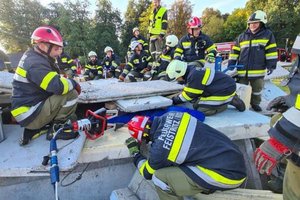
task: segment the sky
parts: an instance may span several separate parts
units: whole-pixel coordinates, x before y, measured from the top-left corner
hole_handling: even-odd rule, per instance
[[[190,0],[191,4],[194,5],[193,8],[193,15],[196,16],[201,16],[203,10],[208,7],[220,10],[222,14],[229,13],[230,13],[236,8],[241,8],[245,7],[247,0]],[[120,0],[109,0],[113,3],[112,4],[113,7],[118,9],[119,10],[124,14],[127,8],[128,1]],[[167,7],[168,8],[172,7],[170,6],[176,1],[174,0],[161,0],[161,4]],[[40,1],[42,5],[46,5],[51,2],[61,2],[61,0],[37,0]],[[95,7],[97,0],[89,0],[91,3],[91,9]]]

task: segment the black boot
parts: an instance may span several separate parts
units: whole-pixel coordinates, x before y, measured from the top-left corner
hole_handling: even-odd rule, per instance
[[[32,140],[48,132],[48,130],[50,127],[50,125],[48,124],[43,127],[39,129],[29,129],[25,128],[21,138],[20,138],[19,142],[20,146],[23,146],[27,144]]]
[[[46,137],[47,140],[51,140],[56,132],[60,129],[62,130],[60,131],[59,132],[55,137],[57,139],[67,140],[77,138],[79,134],[78,132],[74,132],[71,128],[71,126],[67,123],[63,124],[54,124],[49,130]]]
[[[230,103],[230,105],[233,105],[237,110],[241,112],[245,111],[246,107],[244,102],[236,95],[235,95]]]
[[[251,104],[252,109],[257,112],[261,112],[262,110],[262,109],[259,105]]]

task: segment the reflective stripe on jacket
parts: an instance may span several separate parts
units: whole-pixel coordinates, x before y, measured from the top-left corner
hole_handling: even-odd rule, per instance
[[[203,107],[212,107],[227,104],[231,101],[236,91],[236,84],[234,80],[229,76],[221,72],[215,71],[208,68],[201,69],[197,69],[193,66],[188,66],[187,73],[185,79],[186,84],[182,92],[179,96],[181,100],[185,102],[187,101],[198,100],[197,103]]]
[[[277,62],[277,47],[274,35],[269,29],[262,27],[260,31],[256,34],[252,34],[250,30],[248,29],[238,37],[233,47],[229,56],[229,60],[228,65],[233,65],[237,64],[240,65],[244,65],[244,68],[238,70],[238,76],[240,77],[257,78],[264,77],[268,69],[275,69]]]
[[[150,35],[158,35],[162,34],[164,35],[166,34],[167,26],[168,26],[167,21],[167,9],[163,7],[160,6],[158,9],[154,9],[150,16],[149,20],[150,20],[149,28],[148,28]]]
[[[208,189],[214,190],[219,189],[223,190],[235,188],[241,185],[245,179],[246,175],[246,169],[242,153],[240,152],[238,148],[230,139],[220,132],[205,124],[193,117],[187,113],[175,112],[169,112],[160,117],[156,117],[152,123],[150,135],[153,141],[150,148],[148,160],[144,157],[140,155],[135,156],[135,163],[141,173],[146,179],[150,179],[157,169],[173,166],[178,166],[197,184]]]
[[[12,114],[21,126],[25,126],[29,124],[35,117],[38,113],[45,100],[49,97],[53,95],[63,95],[74,89],[73,80],[62,77],[58,74],[58,68],[55,67],[54,59],[52,63],[43,55],[38,53],[32,49],[31,50],[26,51],[22,57],[17,68],[13,79],[12,110],[11,112]]]
[[[142,52],[138,55],[139,54],[135,53],[131,56],[130,60],[126,65],[122,73],[126,75],[132,70],[139,72],[148,67],[149,69],[152,65],[153,59],[150,54],[145,51],[140,51]]]
[[[205,52],[207,52],[207,54],[212,53],[216,56],[216,46],[207,35],[206,35],[201,32],[199,36],[196,38],[188,34],[182,37],[179,42],[175,51],[174,57],[177,59],[182,60],[187,62],[200,61],[205,59]]]

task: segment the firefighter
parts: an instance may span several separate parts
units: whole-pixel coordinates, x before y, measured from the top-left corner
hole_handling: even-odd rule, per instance
[[[187,24],[188,34],[182,37],[179,42],[174,55],[175,59],[181,60],[190,63],[192,62],[192,64],[197,66],[198,67],[202,67],[205,62],[207,61],[211,63],[215,63],[216,50],[216,46],[208,36],[203,33],[202,33],[201,29],[203,25],[201,19],[197,17],[192,17],[188,22]]]
[[[300,94],[300,86],[299,88],[300,80],[300,72],[299,74],[300,66],[299,60],[300,52],[300,36],[297,36],[297,37],[293,46],[292,51],[294,53],[298,55],[298,56],[294,64],[294,66],[288,79],[283,81],[285,85],[287,85],[289,89],[290,93],[289,94],[285,96],[281,96],[277,97],[271,101],[270,102],[267,107],[267,110],[271,110],[275,112],[277,112],[277,114],[273,115],[271,119],[271,126],[272,126],[282,117],[282,113],[283,113],[288,109],[294,106],[296,101],[297,95]],[[282,189],[285,169],[286,167],[286,162],[284,161],[279,164],[273,172],[271,177],[269,178],[271,179],[268,183],[268,185],[272,191],[279,193],[282,193]]]
[[[203,123],[192,116],[185,112],[169,112],[161,116],[156,118],[151,122],[147,116],[135,116],[128,124],[129,131],[132,137],[126,140],[126,143],[130,153],[134,158],[134,163],[141,175],[148,180],[152,179],[159,197],[162,200],[175,200],[183,199],[183,196],[191,196],[200,193],[210,194],[217,190],[230,190],[238,187],[243,183],[246,178],[246,169],[243,156],[238,147],[226,136],[222,133]],[[147,160],[140,152],[135,137],[139,142],[143,141],[147,142],[152,141],[149,151],[149,155]]]
[[[14,76],[13,81],[12,107],[11,112],[18,123],[23,127],[25,127],[22,137],[20,141],[20,145],[25,145],[35,136],[40,133],[41,129],[51,123],[64,123],[74,114],[77,104],[77,98],[81,91],[80,85],[72,79],[64,78],[59,75],[59,68],[56,63],[57,57],[62,53],[63,47],[63,40],[59,32],[54,28],[50,26],[40,26],[33,32],[31,36],[33,46],[34,47],[25,52],[19,63]],[[56,138],[59,139],[69,139],[77,137],[78,133],[75,133],[70,130],[66,130]]]
[[[77,67],[76,67],[75,63],[74,63],[72,58],[70,57],[68,53],[67,53],[63,50],[62,54],[57,58],[57,63],[59,67],[68,78],[74,78],[74,77],[76,74]],[[66,45],[66,43],[64,43],[64,48]]]
[[[265,174],[270,175],[272,171],[276,169],[277,165],[283,160],[287,158],[288,160],[287,166],[285,171],[283,183],[283,199],[289,200],[293,200],[300,199],[300,193],[299,189],[300,183],[300,135],[300,94],[298,94],[295,102],[294,106],[290,108],[282,114],[282,116],[268,132],[270,136],[270,139],[264,142],[260,147],[256,149],[254,156],[255,163],[258,170],[261,174]]]
[[[131,50],[131,45],[130,47],[131,42],[136,41],[140,42],[142,44],[143,50],[147,52],[148,54],[149,52],[149,48],[147,40],[141,35],[138,27],[134,27],[136,28],[133,28],[133,36],[128,47],[127,56],[127,57],[129,61],[131,57],[133,52]]]
[[[253,110],[258,112],[262,111],[260,105],[261,99],[261,95],[264,83],[264,77],[266,73],[270,75],[276,67],[277,61],[277,47],[276,43],[275,38],[271,30],[266,27],[267,19],[266,13],[260,10],[258,10],[251,15],[247,21],[248,27],[244,33],[240,34],[235,42],[235,44],[232,48],[229,58],[228,66],[237,64],[245,67],[238,70],[238,82],[246,85],[250,84],[252,88],[251,101],[251,106]]]
[[[11,66],[11,63],[7,55],[0,49],[0,61],[3,61],[5,68],[7,68],[8,72],[12,73],[16,73],[15,72]]]
[[[113,50],[110,46],[106,46],[104,50],[105,55],[106,54],[102,61],[103,73],[104,78],[109,78],[111,77],[118,78],[118,76],[116,76],[115,71],[119,68],[120,62],[118,56],[116,55],[115,54]]]
[[[84,75],[88,76],[87,79],[88,80],[97,80],[101,78],[102,78],[103,72],[102,65],[101,67],[101,62],[98,60],[97,55],[94,51],[90,51],[88,54],[88,59],[89,61],[87,65],[85,65],[85,71]]]
[[[151,14],[149,19],[150,23],[148,29],[148,31],[150,39],[149,44],[149,48],[151,55],[155,60],[155,62],[157,62],[161,53],[162,53],[163,46],[163,42],[168,26],[168,18],[167,9],[164,7],[160,6],[161,0],[152,0],[153,10]]]
[[[138,78],[143,79],[144,82],[150,78],[151,78],[152,61],[153,61],[152,57],[146,52],[142,50],[142,44],[137,41],[133,41],[131,44],[131,48],[134,53],[133,54],[130,60],[126,65],[122,73],[119,77],[119,81],[124,81],[126,76],[128,77],[129,82],[136,82]]]
[[[229,76],[221,72],[213,70],[209,68],[198,69],[195,65],[189,65],[185,62],[177,60],[173,60],[168,66],[166,72],[168,76],[171,80],[175,80],[179,81],[184,82],[185,86],[183,90],[180,95],[174,96],[172,99],[174,105],[179,104],[186,102],[190,102],[193,103],[193,108],[202,112],[207,116],[216,114],[223,111],[227,109],[228,104],[232,105],[238,110],[242,112],[245,110],[245,105],[243,101],[236,95],[236,84],[234,80]]]
[[[164,49],[160,57],[159,61],[159,65],[156,70],[156,67],[153,72],[154,73],[156,74],[153,79],[168,80],[166,72],[167,67],[169,63],[173,60],[176,47],[178,43],[178,39],[176,35],[168,35],[166,38],[165,48]]]

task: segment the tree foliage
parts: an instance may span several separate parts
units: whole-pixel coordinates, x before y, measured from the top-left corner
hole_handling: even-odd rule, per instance
[[[187,33],[186,25],[188,20],[191,18],[192,10],[192,6],[190,1],[188,0],[177,0],[171,5],[171,9],[167,12],[169,12],[169,18],[168,22],[169,26],[168,31],[169,34],[175,34],[179,39]]]
[[[229,15],[225,23],[224,24],[224,30],[223,41],[234,41],[238,36],[240,34],[246,30],[247,26],[247,19],[249,15],[245,9],[235,9],[231,15]]]
[[[204,26],[203,25],[202,31],[209,36],[215,42],[222,42],[224,29],[224,21],[223,16],[222,16],[220,11],[219,10],[215,10],[212,8],[207,8],[203,11],[202,16],[202,18]]]
[[[39,2],[35,0],[1,0],[0,13],[0,39],[1,43],[7,51],[11,52],[15,52],[22,51],[26,50],[30,43],[30,36],[34,29],[42,23],[44,10],[43,6]]]

